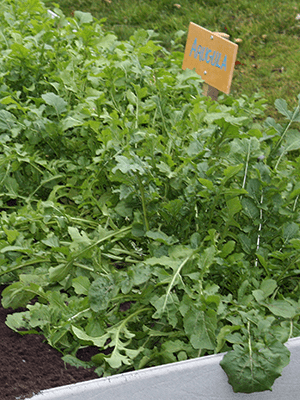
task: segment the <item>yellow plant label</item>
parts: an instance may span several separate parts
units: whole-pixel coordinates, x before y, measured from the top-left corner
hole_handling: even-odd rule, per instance
[[[229,94],[238,47],[237,45],[219,36],[219,35],[197,25],[191,22],[189,28],[182,69],[194,69],[207,84],[227,94]]]

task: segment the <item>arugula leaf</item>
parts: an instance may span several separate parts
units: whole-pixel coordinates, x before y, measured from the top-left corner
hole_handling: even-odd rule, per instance
[[[195,308],[193,308],[186,313],[184,317],[184,327],[186,332],[190,339],[192,346],[196,349],[204,349],[211,350],[215,349],[216,345],[216,334],[215,334],[217,327],[217,317],[216,312],[212,309],[203,310]]]
[[[114,295],[115,287],[113,279],[109,276],[102,276],[93,281],[89,288],[88,296],[90,303],[91,309],[96,312],[107,309],[110,301]]]
[[[57,115],[61,114],[66,111],[67,102],[64,99],[57,95],[51,92],[44,94],[41,95],[42,98],[46,103],[47,104],[51,106],[55,109]]]
[[[228,352],[223,358],[220,364],[228,376],[228,382],[232,385],[234,392],[240,392],[247,393],[258,392],[268,390],[272,390],[272,386],[274,382],[281,374],[283,369],[289,362],[289,351],[282,343],[275,341],[267,345],[259,343],[255,344],[250,340],[248,344],[240,345],[233,345],[233,351]]]

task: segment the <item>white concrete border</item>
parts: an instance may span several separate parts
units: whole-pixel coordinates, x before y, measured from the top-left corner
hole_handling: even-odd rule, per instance
[[[250,394],[234,393],[225,373],[219,364],[225,354],[220,354],[159,366],[98,379],[42,391],[30,400],[187,400],[229,400],[233,399],[250,400],[293,400],[300,399],[300,337],[288,340],[287,345],[291,353],[290,363],[283,371],[282,376],[275,381],[272,391],[259,392]]]

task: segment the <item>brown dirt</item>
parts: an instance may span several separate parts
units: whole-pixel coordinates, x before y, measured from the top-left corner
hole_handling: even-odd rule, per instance
[[[65,364],[61,358],[61,354],[44,342],[43,336],[37,335],[21,335],[13,331],[5,325],[6,316],[14,311],[11,309],[3,309],[0,304],[0,396],[1,400],[15,400],[16,397],[21,398],[30,397],[41,390],[75,383],[98,378],[98,375],[91,369],[78,368],[71,366]],[[3,288],[0,287],[0,295]],[[84,360],[84,353],[82,357]]]

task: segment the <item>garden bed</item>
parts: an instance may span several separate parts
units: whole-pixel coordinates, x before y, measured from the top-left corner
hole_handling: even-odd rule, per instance
[[[300,249],[299,155],[300,145],[300,103],[292,112],[283,98],[275,101],[275,109],[287,120],[282,124],[269,117],[264,121],[264,100],[256,96],[237,98],[221,95],[216,103],[202,95],[202,80],[194,71],[182,70],[182,52],[169,52],[156,41],[153,31],[138,30],[128,41],[122,42],[113,34],[106,31],[89,13],[75,12],[73,18],[67,18],[58,10],[54,10],[59,17],[52,19],[41,3],[28,0],[10,2],[2,0],[0,19],[5,41],[1,39],[0,170],[1,191],[0,208],[0,284],[8,286],[2,293],[2,307],[16,311],[6,317],[6,325],[18,334],[33,334],[63,354],[63,361],[76,367],[94,368],[98,376],[112,376],[128,372],[125,377],[141,376],[130,371],[165,371],[178,365],[198,365],[202,356],[226,353],[220,363],[235,392],[252,392],[270,390],[289,362],[290,354],[284,343],[300,334],[299,269]],[[17,384],[9,382],[8,368],[2,372],[2,380],[11,391],[22,381],[22,392],[35,391],[26,384],[31,380],[29,360],[23,353],[14,366],[12,355],[3,342],[9,365],[17,374]],[[37,368],[46,357],[32,346]],[[50,387],[62,385],[58,378],[60,368],[55,368]],[[80,357],[93,346],[95,353]],[[32,336],[17,338],[18,345]],[[20,364],[27,366],[22,376]],[[47,359],[46,368],[55,364]]]
[[[55,389],[43,391],[32,399],[34,400],[79,400],[83,398],[97,400],[141,400],[139,399],[150,400],[165,399],[180,400],[188,398],[190,400],[208,399],[229,400],[233,399],[254,400],[275,400],[280,399],[293,400],[298,398],[299,388],[300,342],[300,338],[295,338],[288,341],[287,346],[291,353],[291,360],[289,365],[284,369],[281,377],[275,382],[272,391],[257,392],[249,394],[243,393],[234,393],[227,381],[227,376],[219,365],[224,354],[213,355],[137,371],[62,387]]]
[[[72,398],[74,400],[81,399],[84,391],[85,398],[98,400],[97,396],[101,396],[101,400],[128,399],[132,400],[142,398],[146,400],[162,398],[182,399],[188,394],[190,399],[208,398],[229,399],[252,399],[274,400],[283,398],[287,399],[295,399],[299,390],[298,374],[300,361],[300,337],[288,340],[287,346],[291,352],[291,359],[289,365],[284,369],[281,377],[276,380],[272,392],[268,391],[249,394],[235,394],[228,383],[226,375],[219,364],[223,354],[195,359],[113,376],[108,378],[100,378],[90,369],[78,368],[65,364],[61,358],[60,353],[45,343],[42,336],[34,335],[21,335],[9,329],[5,324],[5,317],[13,310],[0,308],[0,334],[1,342],[0,389],[4,400],[12,400],[24,398],[30,398],[34,394],[33,399],[56,400]],[[80,354],[83,360],[91,357],[87,348],[85,353]]]

